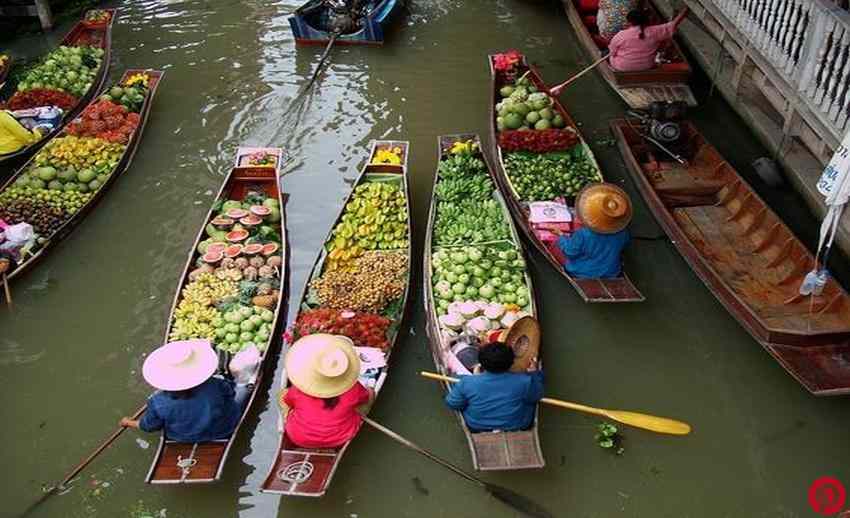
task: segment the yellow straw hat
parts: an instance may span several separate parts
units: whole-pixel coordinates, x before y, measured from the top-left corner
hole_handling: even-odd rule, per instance
[[[286,354],[285,369],[290,382],[307,395],[322,398],[329,398],[339,396],[351,388],[357,381],[360,371],[360,360],[354,348],[354,344],[348,337],[328,334],[313,334],[301,338],[294,343]]]
[[[532,360],[538,356],[540,343],[540,328],[536,319],[530,316],[526,316],[514,322],[512,326],[507,330],[503,340],[514,352],[515,356],[514,362],[510,370],[513,372],[525,372],[528,368]]]
[[[632,217],[632,205],[628,195],[618,186],[608,183],[594,183],[581,190],[576,199],[576,210],[579,218],[584,225],[597,233],[610,234],[623,230],[629,223]]]

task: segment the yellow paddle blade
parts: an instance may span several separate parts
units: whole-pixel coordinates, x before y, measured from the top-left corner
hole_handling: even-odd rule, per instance
[[[686,435],[690,433],[691,427],[687,423],[667,418],[648,415],[629,411],[611,410],[603,410],[604,415],[613,420],[632,426],[656,432],[677,435]]]

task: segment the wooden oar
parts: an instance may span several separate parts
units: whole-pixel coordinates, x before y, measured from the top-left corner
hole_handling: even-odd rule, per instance
[[[609,54],[605,54],[600,58],[587,67],[564,82],[549,89],[549,94],[553,96],[558,96],[567,86],[581,77],[608,59]]]
[[[539,401],[545,404],[582,412],[602,416],[621,423],[659,433],[678,435],[686,435],[690,433],[691,429],[690,425],[681,421],[639,413],[627,411],[597,408],[552,398],[544,398]],[[430,379],[454,383],[459,379],[422,370],[421,376]]]
[[[20,515],[20,518],[27,516],[38,506],[59,490],[63,489],[66,484],[75,477],[98,456],[112,444],[128,427],[122,426],[115,431],[87,457],[64,477],[59,483],[45,490],[43,495]],[[130,418],[134,420],[140,417],[148,405],[145,404],[137,410],[135,414]]]
[[[341,32],[334,32],[331,37],[328,44],[323,53],[320,59],[319,63],[313,75],[304,90],[305,92],[310,89],[316,80],[318,76],[321,71],[326,60],[329,55],[330,51],[338,37],[341,35]]]
[[[3,274],[3,282],[5,294],[6,301],[8,306],[10,310],[13,309],[13,304],[11,292],[9,285],[7,276],[5,272]]]
[[[495,498],[526,516],[537,518],[554,518],[547,510],[529,499],[506,488],[488,483],[470,474],[458,467],[440,458],[387,428],[363,415],[363,421],[370,426],[383,433],[399,443],[419,453],[429,459],[452,471],[456,474],[482,487]]]

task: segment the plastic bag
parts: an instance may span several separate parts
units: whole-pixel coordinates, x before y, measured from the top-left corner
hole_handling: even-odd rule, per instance
[[[250,346],[234,355],[229,364],[229,369],[235,380],[238,385],[246,385],[254,382],[258,371],[261,359],[261,355],[258,349],[254,346]]]

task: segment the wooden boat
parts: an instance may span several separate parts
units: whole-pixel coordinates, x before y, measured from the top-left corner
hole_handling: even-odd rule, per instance
[[[674,150],[686,159],[686,165],[680,165],[640,137],[640,128],[625,120],[614,120],[611,125],[628,169],[656,218],[692,269],[733,316],[794,378],[816,396],[850,394],[850,296],[835,280],[830,279],[820,295],[809,298],[799,295],[798,289],[805,274],[813,268],[815,258],[782,221],[691,123],[683,123],[683,138]]]
[[[356,26],[341,34],[336,40],[335,45],[382,45],[384,41],[384,30],[392,18],[403,6],[403,0],[361,0],[363,6],[363,14],[356,22]],[[333,33],[331,28],[335,14],[324,0],[310,0],[296,10],[289,21],[297,45],[324,45],[328,43]]]
[[[175,294],[164,342],[168,342],[175,323],[175,312],[181,299],[183,288],[190,282],[189,275],[197,266],[196,262],[201,255],[198,251],[199,245],[205,237],[205,228],[217,213],[217,206],[227,200],[240,200],[250,191],[261,191],[269,198],[277,200],[281,209],[281,220],[273,224],[281,238],[282,269],[278,273],[278,278],[281,283],[281,292],[273,309],[274,318],[271,324],[272,332],[262,351],[260,368],[251,394],[237,426],[230,438],[202,443],[185,443],[171,440],[161,435],[158,447],[145,481],[151,484],[182,484],[214,482],[220,478],[232,446],[244,423],[262,383],[265,364],[273,355],[270,350],[278,335],[279,324],[285,317],[281,318],[281,309],[288,298],[285,291],[289,261],[289,249],[287,240],[283,196],[278,175],[284,156],[281,148],[239,148],[235,164],[226,178],[204,222],[188,255],[186,264]],[[267,165],[250,165],[249,157],[258,152],[275,157],[274,162]],[[228,364],[230,353],[219,352],[224,357],[220,366]]]
[[[285,433],[281,433],[279,445],[272,466],[261,487],[262,492],[293,496],[320,497],[324,495],[331,483],[334,474],[351,442],[335,448],[302,448],[291,442]],[[392,182],[398,184],[408,202],[404,208],[407,228],[407,248],[401,251],[406,254],[408,267],[405,289],[392,314],[386,316],[393,322],[387,332],[388,349],[386,353],[387,366],[381,367],[375,390],[378,395],[388,370],[391,353],[398,339],[408,300],[412,251],[409,240],[411,231],[409,201],[410,197],[407,161],[409,143],[401,141],[372,141],[368,162],[364,166],[332,229],[343,220],[345,209],[354,198],[355,189],[369,182]],[[322,276],[330,256],[327,247],[334,237],[331,230],[309,276],[299,304],[299,318],[307,311],[321,308],[311,296],[310,282]],[[401,165],[378,165],[370,163],[379,148],[400,148],[403,155]]]
[[[12,163],[16,160],[23,160],[34,153],[50,139],[59,134],[64,125],[76,118],[89,103],[99,94],[106,82],[111,60],[111,41],[112,25],[117,15],[117,9],[102,9],[110,13],[110,19],[107,24],[97,27],[90,27],[83,19],[76,24],[60,43],[60,46],[91,46],[103,49],[104,53],[100,67],[87,93],[78,100],[77,104],[63,115],[63,122],[39,141],[12,153],[0,154],[0,165],[5,162]]]
[[[32,253],[25,257],[8,276],[9,280],[16,278],[32,267],[39,261],[57,244],[72,231],[95,206],[98,201],[105,195],[109,188],[129,167],[141,140],[150,112],[156,92],[164,72],[155,70],[129,69],[124,72],[120,81],[122,83],[132,75],[141,73],[149,75],[149,89],[139,113],[140,121],[134,133],[129,140],[119,161],[113,169],[106,181],[94,194],[83,207],[65,222],[49,236],[44,236],[47,240]],[[34,155],[10,177],[0,188],[0,192],[12,186],[19,177],[24,174],[35,160]],[[67,132],[64,128],[59,136],[65,136]]]
[[[568,281],[586,302],[630,302],[643,301],[644,297],[637,289],[625,273],[619,278],[601,279],[577,278],[566,273],[559,259],[535,234],[528,220],[529,214],[528,206],[519,197],[506,172],[501,149],[498,144],[495,107],[503,80],[494,68],[493,55],[489,59],[491,79],[490,118],[490,141],[492,156],[496,158],[491,172],[517,224],[527,238],[546,259],[548,263]],[[555,98],[553,108],[563,117],[567,127],[573,128],[579,138],[579,146],[602,176],[601,170],[590,148],[579,132],[578,127],[562,104]],[[523,56],[518,73],[528,72],[527,76],[539,90],[545,91],[546,87],[536,69],[527,63]]]
[[[538,434],[539,418],[539,411],[536,416],[534,427],[527,431],[471,433],[459,411],[455,413],[467,439],[474,468],[478,470],[508,470],[530,468],[542,468],[545,464]],[[439,249],[434,240],[434,230],[437,208],[436,196],[432,194],[423,260],[424,264],[423,292],[427,322],[426,327],[433,358],[438,371],[444,375],[455,375],[446,361],[450,346],[449,337],[441,330],[433,286],[432,253]],[[448,156],[448,151],[456,141],[473,141],[481,145],[477,134],[462,134],[438,137],[438,162]],[[510,226],[512,239],[506,241],[524,258],[524,252],[521,241],[512,222],[510,214],[500,193],[494,186],[493,198],[502,206],[505,221]],[[525,282],[530,294],[530,314],[536,317],[537,313],[532,282],[530,276],[526,274]],[[492,169],[483,153],[476,153],[487,165],[488,171]],[[434,190],[440,180],[438,171],[434,180]],[[448,384],[443,383],[444,390],[449,390]]]
[[[697,102],[687,83],[692,71],[690,65],[681,48],[674,40],[664,53],[665,62],[653,69],[639,72],[620,72],[613,69],[606,61],[597,67],[605,80],[632,109],[646,109],[650,103],[657,101],[685,101],[691,106],[696,106]],[[607,50],[607,42],[599,36],[596,24],[596,10],[582,10],[580,0],[561,0],[569,20],[582,45],[593,60],[599,60]],[[652,24],[663,23],[664,19],[650,1],[644,3],[652,14]]]

